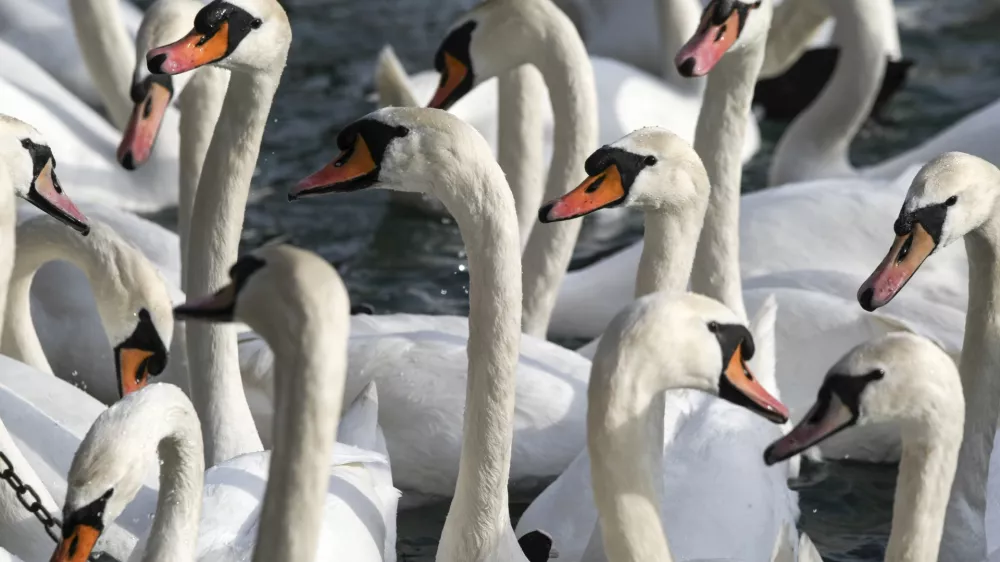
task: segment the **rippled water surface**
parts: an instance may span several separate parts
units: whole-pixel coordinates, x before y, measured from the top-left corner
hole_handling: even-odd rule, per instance
[[[243,243],[248,249],[273,236],[287,236],[292,243],[317,251],[339,266],[355,301],[372,303],[380,312],[466,313],[467,303],[464,257],[458,231],[452,221],[430,218],[390,204],[386,192],[371,191],[288,204],[284,194],[290,184],[323,165],[336,153],[334,138],[343,125],[375,108],[365,97],[370,92],[372,64],[381,45],[391,42],[410,71],[428,68],[435,46],[453,18],[472,3],[468,0],[296,0],[285,3],[294,28],[294,43],[268,127],[243,234]],[[866,127],[852,149],[857,164],[874,162],[920,142],[962,116],[1000,97],[1000,40],[996,34],[1000,13],[973,0],[945,2],[899,1],[904,55],[917,61],[906,89],[896,97],[889,110],[890,124]],[[889,526],[895,469],[848,463],[826,464],[812,484],[801,489],[801,527],[809,533],[829,561],[881,561]],[[446,504],[402,513],[398,522],[401,561],[431,561],[447,508]],[[761,188],[773,145],[784,126],[764,124],[765,145],[744,176],[744,190]],[[626,244],[642,235],[637,223],[619,237],[604,241],[583,238],[578,256]],[[168,212],[154,218],[172,227],[176,217]],[[521,513],[530,497],[511,505],[515,515]]]

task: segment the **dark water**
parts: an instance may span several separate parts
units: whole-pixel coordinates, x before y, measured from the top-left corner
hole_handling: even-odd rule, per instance
[[[338,265],[356,302],[369,302],[382,312],[466,313],[467,302],[463,247],[455,224],[391,205],[385,192],[371,191],[288,204],[284,195],[288,186],[325,163],[337,153],[334,140],[339,128],[376,107],[365,98],[371,89],[371,72],[376,53],[386,43],[391,43],[411,72],[428,68],[438,41],[455,16],[474,2],[470,0],[283,0],[294,27],[294,43],[265,137],[243,235],[243,246],[251,248],[274,236],[287,236],[291,242],[318,252]],[[851,149],[857,164],[871,163],[915,145],[967,113],[1000,97],[1000,42],[996,35],[1000,12],[975,0],[956,0],[938,6],[930,0],[899,1],[904,55],[917,61],[908,84],[889,108],[890,125],[867,126]],[[881,561],[889,527],[895,468],[832,462],[814,484],[800,490],[802,514],[800,527],[809,533],[828,561]],[[431,561],[448,506],[438,505],[402,513],[399,518],[399,548],[402,561]],[[764,146],[744,174],[744,190],[751,191],[762,187],[773,146],[784,125],[763,124]],[[642,234],[638,224],[614,240],[596,241],[584,234],[578,256],[626,244]],[[176,219],[170,212],[154,217],[170,227]],[[531,498],[511,504],[514,515],[519,515]]]

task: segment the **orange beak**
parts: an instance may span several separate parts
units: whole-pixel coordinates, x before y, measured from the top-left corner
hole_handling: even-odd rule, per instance
[[[465,93],[458,94],[459,87],[462,85],[469,73],[469,68],[459,60],[445,51],[444,55],[445,65],[445,70],[441,77],[439,85],[428,107],[447,110]]]
[[[154,353],[146,350],[133,348],[124,348],[119,351],[119,367],[118,372],[120,396],[124,397],[143,388],[149,384],[150,375],[147,363],[148,359],[152,357]]]
[[[130,120],[124,132],[122,140],[117,152],[118,161],[128,170],[134,170],[146,162],[150,155],[163,119],[171,101],[173,93],[166,87],[155,82],[151,82],[145,97],[141,102],[135,104]]]
[[[697,77],[706,75],[721,59],[738,38],[740,30],[740,20],[738,12],[734,10],[722,25],[712,25],[710,14],[712,8],[708,7],[698,29],[675,57],[675,63],[680,74],[687,77]]]
[[[171,44],[151,50],[146,55],[147,65],[150,71],[155,74],[180,74],[222,59],[228,52],[229,22],[223,22],[216,33],[210,36],[205,35],[193,30],[185,37]]]
[[[68,534],[64,534],[64,538],[58,545],[49,562],[87,562],[101,533],[97,528],[82,524],[77,526]]]
[[[576,218],[619,203],[624,200],[626,193],[618,167],[613,164],[598,174],[588,178],[576,188],[565,195],[544,205],[539,211],[539,220],[543,223],[547,223]]]
[[[888,303],[902,288],[926,259],[933,251],[936,245],[932,237],[918,221],[909,234],[896,237],[887,255],[871,275],[858,290],[858,301],[865,310],[872,311]]]
[[[305,196],[334,192],[349,192],[369,186],[377,167],[367,144],[361,135],[357,135],[353,145],[339,154],[335,160],[317,172],[300,181],[296,186],[289,191],[288,198],[292,200]]]
[[[789,417],[789,412],[786,406],[774,397],[758,383],[742,358],[742,344],[733,354],[720,380],[719,397],[745,408],[758,414],[775,423],[785,423]]]

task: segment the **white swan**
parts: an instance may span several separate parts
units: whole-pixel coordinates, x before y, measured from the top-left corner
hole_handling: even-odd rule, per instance
[[[62,547],[53,560],[75,560],[69,554],[74,537],[96,536],[106,523],[113,520],[132,496],[135,468],[151,462],[158,441],[169,435],[163,467],[163,496],[146,542],[145,556],[187,560],[291,560],[342,558],[363,561],[394,559],[394,552],[388,552],[386,521],[381,512],[383,502],[394,502],[398,494],[378,477],[388,473],[385,457],[346,445],[334,446],[344,385],[349,304],[345,288],[332,268],[316,255],[286,246],[270,246],[243,257],[233,266],[231,283],[207,298],[195,300],[176,308],[180,318],[231,321],[236,315],[269,338],[286,372],[275,379],[285,407],[280,408],[274,430],[281,435],[273,452],[247,454],[218,465],[204,473],[205,487],[202,491],[202,447],[197,416],[182,392],[164,385],[154,385],[116,404],[95,424],[77,455],[71,474],[73,486],[67,500]],[[302,331],[295,335],[280,327],[288,321]],[[92,518],[95,504],[103,507],[100,517]],[[286,293],[285,299],[274,300],[275,291]],[[77,549],[89,546],[79,539]]]
[[[929,256],[964,238],[969,267],[968,286],[969,299],[960,364],[960,370],[966,403],[965,434],[959,454],[958,472],[948,505],[948,514],[942,541],[942,560],[983,560],[987,554],[987,533],[984,526],[987,492],[987,479],[997,426],[996,404],[1000,399],[1000,389],[994,376],[1000,357],[1000,326],[996,324],[998,290],[997,253],[1000,248],[1000,228],[996,187],[1000,184],[1000,169],[979,157],[958,153],[946,153],[924,166],[913,181],[893,226],[896,238],[888,254],[858,291],[858,299],[864,309],[873,310],[908,292],[902,290],[918,269],[932,264],[937,258],[927,260]]]
[[[72,6],[81,2],[65,2],[61,0],[39,0],[27,3],[16,0],[0,0],[0,40],[27,54],[42,68],[57,80],[76,97],[95,108],[104,103],[87,66],[77,35],[81,30],[75,27],[76,22],[86,22],[86,17],[76,20],[82,13]],[[129,0],[120,0],[120,32],[113,28],[99,33],[126,33],[125,38],[130,41],[135,34],[141,20],[141,13]],[[84,41],[93,41],[92,34],[89,29]],[[74,30],[67,34],[68,29]]]
[[[199,183],[192,206],[185,286],[192,294],[205,294],[225,282],[227,268],[236,258],[247,197],[270,107],[286,62],[291,33],[286,14],[274,0],[241,0],[232,2],[215,2],[202,9],[195,19],[195,29],[174,43],[148,51],[145,58],[153,74],[180,74],[208,64],[216,64],[231,71],[230,82],[207,154]],[[193,324],[186,327],[192,399],[199,411],[209,467],[247,452],[261,451],[262,447],[240,380],[237,335],[235,326]]]
[[[500,167],[493,161],[486,141],[470,126],[448,113],[431,109],[385,108],[352,123],[338,135],[338,144],[344,151],[333,164],[302,181],[288,193],[293,198],[374,187],[433,193],[456,218],[470,259],[470,312],[467,345],[468,372],[465,397],[454,400],[451,410],[464,411],[464,428],[457,483],[437,552],[437,561],[498,560],[526,560],[512,531],[506,502],[515,422],[521,397],[515,379],[520,341],[520,280],[516,274],[519,261],[519,243],[513,199]],[[440,365],[429,361],[396,363],[387,366],[396,377],[427,386],[434,383],[424,372],[435,372]],[[428,445],[444,439],[434,423],[426,425],[434,434]],[[461,355],[454,353],[444,357],[444,366],[456,362]],[[438,385],[434,392],[451,391],[451,385]]]
[[[714,395],[782,424],[787,418],[787,409],[754,380],[744,361],[753,352],[753,338],[740,318],[718,302],[695,294],[655,293],[639,299],[616,317],[605,333],[596,356],[588,390],[587,430],[595,501],[598,507],[606,560],[738,559],[767,561],[775,549],[775,540],[796,518],[795,494],[787,490],[785,471],[755,470],[742,460],[720,474],[712,465],[729,465],[731,452],[761,454],[755,445],[734,440],[699,462],[697,467],[688,466],[683,452],[690,443],[676,442],[661,454],[659,445],[650,446],[650,436],[662,432],[661,413],[653,404],[659,395],[674,388],[707,393],[700,401],[722,403],[709,395]],[[723,411],[708,405],[702,418],[688,421],[700,425]],[[663,487],[659,478],[668,473],[679,485]],[[717,500],[699,503],[708,494]],[[774,476],[760,481],[767,471]]]
[[[959,461],[959,444],[962,440],[964,402],[962,384],[951,359],[928,340],[909,334],[892,334],[855,347],[831,368],[818,392],[816,401],[808,416],[787,435],[767,448],[763,456],[768,464],[779,462],[841,431],[846,439],[859,427],[875,424],[892,424],[902,436],[903,447],[896,487],[891,530],[885,556],[886,561],[985,560],[985,555],[975,558],[956,558],[941,543],[949,494]]]
[[[766,518],[745,513],[739,516],[744,524],[725,528],[732,540],[708,544],[703,534],[686,533],[679,543],[683,557],[737,555],[751,545],[759,547],[752,559],[761,559],[768,554],[782,524],[793,524],[797,515],[795,495],[784,485],[789,474],[767,470],[753,472],[759,449],[780,435],[780,428],[769,427],[747,411],[706,400],[696,392],[654,396],[651,407],[665,420],[660,448],[671,457],[670,470],[661,471],[662,488],[674,501],[663,503],[664,517],[675,528],[683,525],[678,517],[690,521],[691,514],[705,514],[704,505],[715,506],[707,516],[719,518],[718,511],[735,515],[745,509],[761,509],[760,497],[766,498]],[[649,241],[634,289],[637,298],[655,291],[683,292],[687,285],[710,190],[707,173],[696,153],[686,142],[666,130],[647,127],[597,151],[588,160],[587,171],[592,174],[580,187],[542,208],[538,216],[544,221],[572,219],[606,205],[619,204],[644,210]],[[544,528],[567,560],[591,560],[587,552],[601,552],[594,540],[598,513],[590,492],[590,451],[583,450],[566,471],[529,506],[518,523],[517,534]],[[755,356],[771,363],[756,371],[761,384],[775,393],[773,336],[774,302],[763,309],[763,319],[754,322],[755,339],[770,345]],[[731,480],[724,474],[731,470],[742,477],[748,498],[716,483]]]
[[[380,398],[380,421],[393,462],[395,482],[401,489],[448,497],[455,491],[461,454],[466,380],[475,375],[464,365],[468,346],[486,345],[468,318],[452,316],[395,315],[353,317],[349,369],[356,384],[376,379]],[[539,479],[560,474],[583,447],[585,406],[582,393],[591,365],[576,353],[541,339],[523,336],[516,365],[515,401],[512,422],[514,438],[510,475],[512,486],[526,488],[536,486]],[[343,177],[340,172],[363,175],[357,184],[380,177],[365,160],[377,156],[394,175],[407,173],[394,162],[407,157],[408,144],[394,139],[389,133],[400,129],[381,124],[381,118],[413,121],[413,136],[420,138],[427,164],[408,172],[416,188],[423,190],[438,173],[449,173],[456,160],[447,147],[462,146],[460,162],[481,167],[493,157],[487,152],[479,152],[481,141],[471,137],[464,127],[456,128],[453,139],[435,129],[453,123],[454,118],[440,122],[439,112],[393,112],[378,113],[343,132],[338,143],[345,150],[333,163],[302,182],[289,194],[292,198]],[[505,228],[516,232],[516,222],[507,225],[497,209],[483,208],[474,200],[450,196],[449,208],[463,229]],[[520,278],[518,265],[497,262],[489,284],[508,283]],[[495,252],[468,239],[471,268],[487,267],[478,260],[496,260]],[[352,149],[360,129],[364,149]],[[441,137],[442,148],[432,150],[431,141]]]

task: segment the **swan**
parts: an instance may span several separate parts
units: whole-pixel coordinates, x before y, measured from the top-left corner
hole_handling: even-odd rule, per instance
[[[987,492],[987,479],[997,426],[996,404],[1000,399],[1000,389],[994,382],[1000,351],[996,344],[1000,336],[1000,329],[995,322],[997,290],[996,258],[1000,243],[998,232],[996,186],[1000,184],[1000,169],[979,157],[961,153],[946,153],[927,163],[914,179],[893,225],[896,237],[888,253],[858,290],[858,301],[865,310],[876,310],[909,291],[902,291],[916,273],[938,259],[928,259],[931,254],[937,254],[959,239],[964,239],[968,260],[968,290],[969,298],[959,370],[965,395],[965,435],[958,453],[958,474],[949,501],[941,547],[943,560],[983,560],[987,554],[987,534],[984,526]]]
[[[68,383],[84,387],[89,394],[108,404],[143,386],[166,369],[174,330],[170,298],[163,281],[142,255],[106,225],[92,220],[89,235],[84,237],[41,215],[17,225],[17,248],[7,294],[6,321],[0,352],[45,373],[56,374]],[[84,355],[64,366],[66,370],[54,371],[46,357],[32,317],[30,291],[36,271],[44,264],[55,260],[68,261],[84,272],[89,282],[85,290],[95,304],[103,330],[96,330],[87,317],[80,318],[59,310],[42,309],[48,324],[60,323],[69,324],[63,328],[101,352]],[[186,375],[174,369],[165,380],[177,380],[186,385]],[[62,289],[73,291],[78,286],[70,284]],[[72,359],[71,353],[64,353],[59,359]],[[115,367],[113,377],[108,372],[111,364]],[[69,352],[77,347],[71,343]]]
[[[194,71],[175,76],[149,73],[144,54],[151,49],[185,35],[203,3],[197,0],[158,0],[146,10],[136,38],[137,61],[131,84],[131,94],[134,106],[117,152],[117,159],[127,170],[142,166],[150,157],[171,103],[176,97],[181,113],[179,124],[179,162],[178,231],[181,269],[186,262],[186,248],[195,193],[201,174],[209,144],[216,125],[228,85],[229,73],[224,69],[212,66],[204,66]],[[180,276],[182,292],[185,286],[185,275],[182,269]]]
[[[1000,152],[996,147],[995,127],[1000,120],[1000,102],[993,103],[965,117],[918,146],[876,164],[856,169],[849,161],[849,146],[876,97],[884,72],[884,56],[887,38],[882,32],[887,22],[895,23],[894,8],[892,0],[881,0],[876,2],[824,2],[827,9],[837,16],[836,33],[844,38],[842,52],[833,76],[816,102],[793,122],[778,143],[769,173],[769,183],[773,185],[818,178],[837,177],[861,179],[894,179],[911,167],[921,165],[944,152],[955,151],[970,153],[1000,165]]]
[[[926,339],[899,332],[856,346],[830,369],[817,394],[816,401],[809,414],[788,434],[768,447],[764,453],[765,462],[771,466],[841,431],[847,437],[858,427],[874,424],[893,424],[902,435],[903,447],[896,487],[891,530],[885,556],[886,561],[984,560],[986,555],[975,558],[954,558],[942,542],[942,532],[946,527],[946,512],[959,458],[959,445],[962,441],[965,405],[960,377],[950,357]]]
[[[598,205],[618,204],[642,210],[646,217],[646,234],[650,239],[634,289],[637,298],[655,291],[681,292],[686,289],[710,191],[707,173],[699,157],[687,143],[667,130],[647,127],[595,152],[587,159],[587,172],[592,175],[577,188],[539,210],[541,221],[568,220],[596,210]],[[795,495],[784,484],[789,475],[773,471],[751,472],[760,448],[781,434],[778,428],[767,427],[747,412],[712,401],[705,402],[699,394],[685,393],[655,397],[650,408],[666,414],[662,454],[673,457],[668,471],[662,471],[662,488],[676,500],[663,505],[668,523],[677,520],[672,514],[702,513],[702,505],[729,506],[721,511],[734,514],[758,504],[757,499],[743,497],[716,484],[729,479],[719,473],[731,469],[759,485],[745,488],[755,496],[761,490],[777,508],[767,507],[768,518],[744,513],[738,516],[746,523],[728,530],[729,534],[740,536],[714,550],[716,557],[729,547],[733,556],[762,537],[775,537],[781,524],[793,524],[797,516]],[[529,506],[518,523],[517,534],[541,527],[551,534],[563,558],[588,561],[598,517],[590,487],[590,452],[584,449],[565,472]],[[773,338],[774,304],[771,300],[752,325],[761,344]],[[704,536],[690,535],[680,543],[686,558],[706,555]],[[771,354],[770,364],[757,371],[760,383],[774,391],[773,345],[756,354],[757,358]],[[695,474],[711,475],[702,486]],[[749,559],[762,559],[769,551],[762,550]],[[771,544],[759,543],[759,547],[770,549]]]
[[[738,558],[748,560],[767,560],[775,549],[774,540],[791,521],[781,521],[780,511],[795,510],[795,494],[788,492],[784,474],[780,470],[768,485],[754,479],[762,473],[733,470],[730,477],[705,472],[712,463],[728,463],[728,450],[721,448],[700,471],[684,467],[683,453],[648,446],[650,436],[661,432],[660,412],[653,404],[657,396],[670,389],[686,389],[714,395],[779,424],[787,421],[788,410],[753,378],[744,361],[753,353],[753,339],[741,318],[716,301],[697,294],[654,293],[638,299],[613,319],[599,345],[588,389],[587,431],[593,477],[593,493],[600,515],[601,535],[608,560],[653,560]],[[699,503],[710,488],[727,489],[728,501]],[[657,475],[667,473],[685,481],[685,486],[662,487]],[[759,449],[737,440],[728,444],[732,449]],[[742,529],[750,522],[759,528],[753,533]],[[786,489],[780,498],[774,486]],[[668,466],[662,459],[669,454],[672,460]],[[705,486],[692,483],[704,478]]]
[[[150,73],[176,75],[210,64],[230,70],[230,82],[208,151],[191,208],[185,287],[191,294],[204,294],[223,284],[227,267],[236,259],[247,197],[270,107],[286,63],[291,31],[287,16],[281,6],[272,0],[217,0],[203,8],[194,19],[195,27],[185,36],[173,43],[150,50],[145,56]],[[259,451],[263,448],[240,382],[237,331],[233,326],[192,324],[186,327],[192,400],[200,413],[208,466],[212,466],[244,453]]]
[[[84,2],[66,2],[62,0],[39,0],[27,3],[16,0],[0,0],[0,40],[21,52],[30,54],[31,58],[75,97],[94,107],[101,105],[103,100],[93,79],[81,48],[81,41],[94,41],[94,34],[74,27],[78,16],[83,15],[86,22],[86,13],[74,8],[73,4]],[[125,34],[125,40],[130,40],[136,33],[142,14],[129,0],[120,0],[120,27]],[[118,31],[113,28],[96,30],[96,33],[114,40]],[[73,33],[67,33],[73,27]]]
[[[291,199],[376,187],[429,193],[436,196],[456,219],[468,252],[470,280],[470,312],[465,354],[468,364],[465,400],[454,399],[451,411],[465,411],[457,482],[437,553],[437,561],[498,560],[526,561],[511,527],[507,503],[514,426],[522,397],[515,379],[521,342],[520,317],[519,239],[513,199],[500,167],[492,158],[488,144],[470,125],[441,110],[413,108],[383,108],[347,126],[338,136],[338,146],[344,150],[332,164],[298,183],[288,194]],[[426,386],[432,383],[427,374],[458,360],[461,352],[452,352],[437,361],[407,361],[385,366],[396,376]],[[422,419],[432,422],[439,413],[416,410],[422,413],[408,422],[434,430],[434,439],[420,445],[433,447],[447,436],[438,433],[439,424],[421,424]],[[556,398],[558,393],[542,391],[533,397]],[[451,391],[452,385],[438,384],[434,392]],[[451,343],[441,335],[436,337],[443,343]]]
[[[468,347],[485,345],[468,317],[397,314],[352,317],[352,338],[349,350],[350,378],[378,381],[380,400],[380,425],[385,433],[397,485],[408,492],[448,497],[456,490],[461,453],[466,380],[473,376],[464,363]],[[539,479],[559,475],[584,446],[584,406],[582,395],[590,368],[589,361],[574,352],[538,338],[523,335],[516,364],[515,399],[511,424],[515,436],[511,460],[510,479],[512,487],[526,489],[536,486]],[[405,158],[407,147],[385,135],[394,129],[379,124],[382,116],[417,121],[419,134],[428,164],[412,171],[413,181],[423,185],[453,165],[455,158],[448,147],[472,143],[460,153],[472,161],[493,161],[490,153],[477,151],[482,141],[471,139],[464,126],[455,130],[452,138],[433,129],[450,125],[455,118],[441,120],[439,112],[398,113],[388,110],[343,131],[338,145],[345,150],[333,163],[301,183],[289,193],[292,199],[311,193],[308,186],[322,185],[345,166],[374,179],[376,172],[366,172],[366,159],[376,155],[389,165],[393,158]],[[450,212],[461,217],[459,226],[468,229],[504,222],[505,216],[494,216],[496,209],[484,209],[474,200],[451,197]],[[497,283],[520,279],[518,266],[496,264]],[[485,257],[471,257],[470,269],[484,267],[476,260],[497,258],[492,250],[481,250],[467,239],[469,253],[486,251]],[[361,137],[365,150],[350,149],[361,126]],[[430,150],[431,138],[444,143],[440,149]],[[516,231],[516,222],[503,227]],[[342,163],[353,156],[358,163]],[[433,439],[427,428],[433,428]]]
[[[169,385],[154,384],[114,405],[95,423],[74,459],[70,477],[73,486],[66,502],[62,543],[53,560],[76,560],[69,555],[74,537],[96,536],[107,523],[115,518],[134,493],[133,482],[136,469],[153,462],[155,449],[164,439],[161,500],[145,544],[144,559],[207,560],[298,560],[338,558],[366,561],[389,559],[383,518],[371,515],[370,508],[397,496],[390,483],[387,489],[368,467],[383,468],[387,461],[380,455],[345,445],[334,445],[345,379],[348,303],[346,290],[333,269],[317,255],[287,246],[267,246],[241,258],[233,267],[231,283],[206,298],[189,301],[175,309],[180,319],[226,322],[237,316],[268,337],[286,370],[276,381],[283,403],[296,406],[280,408],[274,430],[281,435],[273,452],[251,453],[226,461],[204,472],[200,426],[193,406],[181,391]],[[302,330],[293,334],[279,327],[287,321]],[[77,540],[77,554],[89,548],[83,540]],[[275,291],[287,294],[285,299],[273,299]],[[94,518],[95,506],[100,506],[100,517]]]

